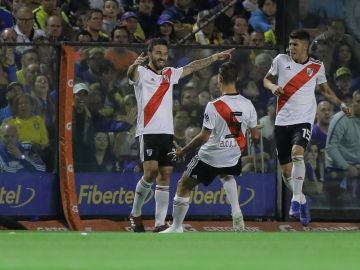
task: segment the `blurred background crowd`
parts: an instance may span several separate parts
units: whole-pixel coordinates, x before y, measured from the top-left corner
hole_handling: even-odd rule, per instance
[[[356,113],[351,125],[352,133],[348,134],[346,130],[333,141],[328,138],[329,127],[335,134],[339,125],[330,122],[339,121],[338,110],[317,93],[318,108],[311,144],[307,150],[307,181],[304,188],[309,194],[320,200],[325,196],[337,196],[341,199],[350,200],[360,197],[358,182],[360,178],[360,93],[360,34],[358,28],[360,9],[358,1],[328,0],[324,1],[308,0],[283,1],[279,0],[136,0],[1,0],[0,17],[0,172],[40,171],[57,172],[58,113],[63,111],[58,103],[59,61],[60,57],[59,42],[71,42],[75,51],[75,76],[73,112],[73,149],[75,172],[138,172],[142,170],[135,135],[137,109],[135,96],[126,78],[127,68],[146,47],[148,40],[154,37],[163,37],[172,45],[169,58],[169,66],[182,66],[196,59],[208,56],[225,46],[236,47],[233,60],[239,67],[239,79],[237,85],[239,92],[252,101],[257,110],[262,136],[261,143],[248,148],[242,159],[244,171],[267,173],[276,171],[276,162],[273,137],[276,100],[263,86],[263,79],[276,55],[287,47],[285,38],[290,30],[304,28],[309,31],[312,38],[309,55],[324,62],[328,81],[338,97],[351,106]],[[183,146],[198,133],[202,125],[202,115],[207,102],[219,96],[220,92],[217,83],[217,64],[184,79],[175,89],[174,96],[175,102],[174,115],[175,140]],[[176,170],[182,170],[187,162],[187,156],[176,164]],[[348,156],[343,149],[352,149],[356,153]]]

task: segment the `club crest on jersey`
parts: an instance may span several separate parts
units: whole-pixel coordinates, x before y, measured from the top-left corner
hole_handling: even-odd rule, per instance
[[[170,81],[169,76],[167,74],[163,74],[163,80],[167,82],[168,84]]]
[[[312,76],[314,71],[312,70],[314,69],[308,68],[307,69],[307,74],[310,78]]]
[[[146,149],[146,152],[147,156],[151,156],[152,154],[152,149]]]

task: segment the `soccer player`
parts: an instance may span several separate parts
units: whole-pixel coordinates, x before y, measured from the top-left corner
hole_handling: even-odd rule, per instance
[[[198,152],[189,163],[185,171],[177,184],[177,189],[173,204],[173,224],[161,233],[172,233],[183,232],[183,221],[189,207],[190,194],[193,188],[200,183],[208,186],[218,174],[222,181],[228,181],[231,186],[226,189],[228,200],[231,201],[237,200],[238,209],[232,209],[234,230],[244,230],[244,223],[237,196],[236,185],[233,175],[239,175],[241,172],[241,154],[246,145],[245,131],[249,128],[253,140],[258,140],[259,136],[259,132],[257,128],[257,116],[256,111],[252,103],[247,99],[239,94],[236,88],[235,84],[238,74],[238,68],[234,63],[226,62],[219,67],[218,82],[223,96],[208,103],[205,110],[201,132],[182,148],[177,145],[175,151],[168,153],[175,158],[180,157],[197,147],[201,146]]]
[[[346,115],[351,116],[351,110],[336,96],[327,83],[324,66],[322,62],[309,57],[308,52],[310,38],[309,33],[304,30],[301,29],[292,31],[289,37],[289,54],[280,54],[274,58],[270,69],[264,79],[264,86],[277,96],[277,112],[274,132],[278,156],[282,171],[284,181],[286,185],[293,193],[289,213],[290,217],[300,218],[300,222],[306,227],[310,221],[310,215],[309,208],[306,198],[302,192],[302,188],[305,174],[304,151],[310,139],[312,126],[315,118],[316,110],[315,88],[318,84],[323,96],[330,101],[341,108]]]
[[[231,52],[235,49],[231,49],[218,53],[216,53],[206,58],[194,61],[183,67],[178,68],[166,67],[169,51],[166,39],[156,38],[149,42],[147,55],[141,53],[128,70],[127,75],[134,88],[137,101],[138,111],[136,135],[139,139],[140,145],[140,157],[143,165],[144,175],[139,181],[136,186],[135,195],[131,213],[129,217],[130,224],[134,232],[145,232],[141,216],[141,209],[151,189],[152,184],[156,179],[155,198],[156,205],[155,216],[155,227],[154,232],[158,232],[167,228],[165,221],[169,200],[169,188],[170,178],[173,168],[173,162],[167,155],[173,148],[173,136],[174,132],[173,123],[173,114],[172,110],[173,106],[173,85],[178,83],[179,79],[208,66],[216,61],[229,59]]]

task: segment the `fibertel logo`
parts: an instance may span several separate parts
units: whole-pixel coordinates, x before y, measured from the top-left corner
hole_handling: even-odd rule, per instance
[[[24,206],[30,203],[34,198],[36,194],[36,193],[35,189],[28,187],[23,187],[22,185],[18,185],[15,189],[7,189],[4,187],[0,187],[0,205],[10,206],[10,208],[19,208]]]

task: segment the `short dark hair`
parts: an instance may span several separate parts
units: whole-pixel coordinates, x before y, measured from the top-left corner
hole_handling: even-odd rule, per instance
[[[223,80],[225,84],[230,83],[235,83],[237,79],[238,75],[238,69],[239,69],[235,63],[231,62],[224,62],[219,68],[219,73]]]
[[[153,40],[152,38],[148,44],[148,52],[151,52],[153,50],[154,46],[159,45],[163,45],[167,47],[169,47],[169,45],[166,39],[162,38],[153,38]]]
[[[261,10],[262,9],[264,5],[266,0],[259,0],[258,2],[258,6]],[[276,3],[276,0],[270,0],[274,3]]]
[[[124,30],[127,34],[129,39],[130,34],[126,26],[124,25],[118,25],[112,30],[111,34],[111,38],[112,40],[114,39],[114,35],[117,30]]]
[[[309,44],[310,40],[310,35],[306,30],[302,29],[295,29],[297,30],[293,30],[290,34],[289,37],[292,39],[298,39],[307,41]]]

